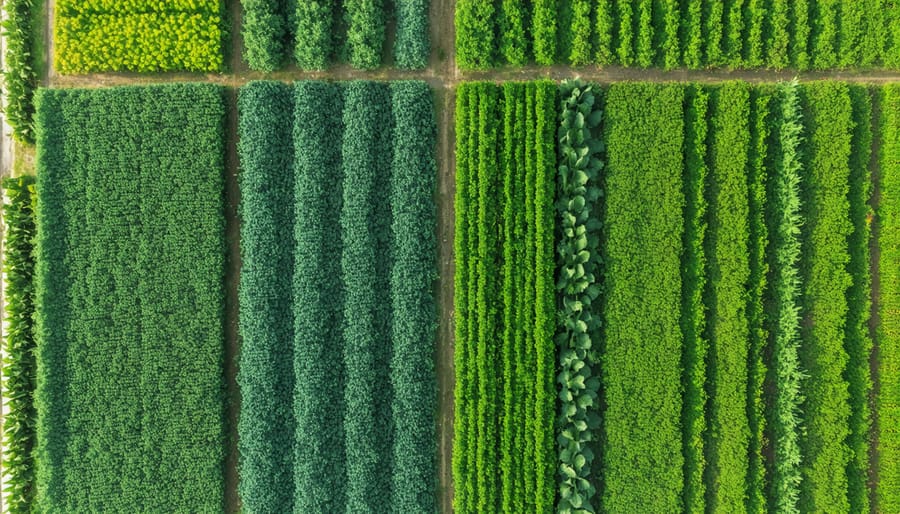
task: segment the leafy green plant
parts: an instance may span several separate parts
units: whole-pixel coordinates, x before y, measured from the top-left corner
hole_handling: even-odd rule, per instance
[[[334,13],[336,9],[334,0],[306,0],[293,3],[294,7],[293,17],[288,16],[288,20],[293,20],[292,26],[294,37],[293,55],[299,67],[305,70],[321,70],[326,68],[334,53],[334,41],[335,37],[332,32],[335,25]]]
[[[394,5],[396,20],[396,37],[394,45],[394,61],[397,67],[405,69],[421,69],[427,67],[430,50],[429,31],[428,25],[430,0],[395,0]]]
[[[597,305],[600,294],[600,221],[597,215],[601,191],[599,187],[603,147],[599,137],[602,114],[600,102],[592,87],[579,82],[563,83],[561,94],[562,102],[557,140],[559,156],[557,179],[557,276],[558,325],[556,339],[558,358],[559,417],[557,422],[559,462],[557,513],[596,512],[596,478],[591,470],[595,459],[596,431],[600,428],[599,399],[600,377],[594,370],[600,324],[600,313]]]
[[[354,68],[363,69],[373,69],[378,67],[381,62],[382,49],[385,41],[385,17],[384,0],[343,0],[341,4],[344,16],[344,22],[347,27],[345,44],[349,62]]]
[[[6,17],[0,26],[5,44],[3,79],[3,91],[5,98],[4,112],[7,123],[12,127],[15,138],[22,142],[34,143],[34,109],[33,100],[34,92],[38,85],[32,53],[35,40],[32,24],[34,0],[8,0],[3,7]]]
[[[270,72],[280,67],[287,54],[286,48],[290,33],[288,29],[284,4],[281,0],[242,0],[243,14],[241,26],[244,45],[244,57],[251,69]]]
[[[35,465],[34,456],[36,412],[34,402],[36,376],[34,315],[35,305],[34,275],[35,269],[34,244],[35,233],[34,176],[4,179],[3,184],[4,253],[3,258],[5,317],[2,370],[2,391],[5,409],[2,426],[2,466],[6,479],[3,492],[7,511],[13,514],[33,513],[35,492]]]

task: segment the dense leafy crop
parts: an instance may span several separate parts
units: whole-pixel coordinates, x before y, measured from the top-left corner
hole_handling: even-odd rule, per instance
[[[854,120],[848,86],[841,83],[823,82],[808,85],[802,88],[808,134],[808,170],[803,187],[805,223],[803,237],[805,247],[803,264],[804,284],[802,347],[801,362],[810,375],[804,382],[806,432],[801,441],[804,457],[802,468],[801,509],[807,511],[826,509],[849,510],[847,470],[850,460],[848,442],[850,412],[848,382],[845,376],[848,360],[844,339],[848,308],[846,294],[853,281],[847,271],[850,255],[847,238],[852,232],[848,196]]]
[[[427,512],[435,509],[434,450],[435,367],[432,362],[436,318],[432,294],[436,247],[431,227],[435,224],[433,193],[435,181],[433,100],[427,84],[417,82],[332,84],[321,82],[299,82],[293,86],[258,81],[241,89],[240,155],[243,169],[241,331],[244,338],[240,379],[243,400],[239,428],[241,455],[241,496],[247,509],[263,512],[333,512],[345,509],[378,512]]]
[[[868,326],[871,309],[871,292],[870,251],[871,235],[869,220],[872,214],[869,204],[872,192],[872,181],[869,169],[873,139],[872,124],[872,105],[868,90],[862,86],[850,86],[854,125],[848,200],[853,231],[848,239],[850,258],[848,269],[853,283],[847,291],[848,312],[845,328],[845,345],[849,360],[845,374],[849,385],[851,414],[850,421],[850,434],[847,441],[852,454],[848,469],[850,512],[865,512],[870,511],[868,479],[871,420],[869,401],[872,390],[871,367],[871,357],[873,345]]]
[[[456,15],[456,46],[459,66],[465,70],[507,65],[523,65],[530,61],[543,65],[558,63],[642,66],[705,68],[709,67],[825,69],[876,66],[894,68],[900,67],[900,46],[894,42],[895,7],[885,0],[536,0],[528,2],[504,0],[459,0]]]
[[[683,398],[682,417],[684,473],[683,507],[690,512],[703,512],[705,507],[705,483],[703,479],[705,465],[706,401],[706,362],[708,347],[706,332],[706,310],[703,297],[706,286],[706,253],[707,209],[706,186],[708,170],[706,165],[708,126],[707,116],[709,100],[707,92],[698,85],[686,89],[685,132],[684,144],[685,166],[683,191],[685,196],[682,269],[681,330],[683,338],[682,368]]]
[[[56,69],[61,73],[82,73],[100,71],[221,71],[224,66],[222,46],[225,36],[223,21],[223,4],[218,1],[193,2],[170,0],[163,2],[140,1],[118,2],[61,2],[57,5],[54,32]]]
[[[5,179],[3,186],[5,200],[3,206],[4,230],[3,258],[5,323],[2,353],[4,357],[0,369],[4,407],[2,430],[2,453],[0,457],[6,481],[3,492],[8,512],[12,514],[24,514],[33,512],[35,487],[35,465],[33,455],[36,414],[34,403],[35,378],[34,279],[35,262],[34,257],[35,222],[34,201],[34,176]]]
[[[394,64],[400,68],[415,69],[424,68],[427,64],[430,49],[429,44],[428,15],[430,0],[397,0],[390,2],[383,0],[242,0],[244,21],[242,29],[245,49],[245,57],[252,70],[272,71],[281,67],[291,53],[300,68],[306,70],[322,70],[335,60],[346,60],[357,69],[374,69],[381,65],[388,18],[396,18],[396,31],[393,49]]]
[[[589,86],[576,82],[562,85],[563,101],[557,138],[559,158],[557,181],[557,261],[558,273],[557,290],[559,317],[556,341],[558,351],[560,412],[558,422],[559,473],[558,513],[595,512],[596,479],[592,471],[596,445],[596,432],[600,428],[599,405],[600,378],[594,360],[599,344],[600,317],[597,306],[600,294],[600,222],[597,209],[601,195],[599,184],[602,162],[600,158],[603,148],[599,137],[602,112],[598,94]]]
[[[223,89],[210,85],[177,85],[86,90],[40,90],[36,99],[38,194],[36,293],[37,317],[37,425],[36,458],[38,510],[45,512],[123,511],[220,511],[224,504],[224,468],[223,339],[225,246],[223,205],[225,111]]]
[[[603,359],[603,383],[606,402],[602,475],[604,479],[603,506],[606,511],[679,512],[683,483],[681,368],[682,338],[680,323],[681,285],[680,257],[682,249],[684,195],[682,184],[684,125],[683,114],[684,88],[672,85],[624,84],[611,86],[607,95],[605,134],[607,150],[604,280],[605,349]]]
[[[34,0],[8,0],[4,5],[5,19],[2,24],[2,34],[4,39],[5,49],[3,72],[3,92],[5,99],[4,112],[7,123],[12,127],[14,136],[20,141],[33,142],[34,136],[33,118],[34,114],[33,97],[38,82],[34,68],[33,49],[35,42],[33,19]]]
[[[551,82],[508,84],[502,89],[487,83],[463,84],[457,93],[457,141],[456,240],[457,263],[455,304],[456,348],[455,431],[453,469],[456,483],[454,505],[457,512],[551,512],[554,508],[557,460],[554,441],[556,412],[554,335],[556,323],[555,295],[553,291],[554,249],[555,146],[557,87]],[[495,462],[502,462],[498,473]]]
[[[747,403],[749,344],[750,340],[746,289],[750,274],[749,251],[749,198],[747,174],[750,143],[750,89],[745,83],[728,83],[714,90],[711,101],[709,190],[709,222],[707,255],[709,288],[707,301],[709,346],[707,378],[709,429],[707,444],[708,508],[730,512],[742,511],[746,492],[750,434]]]
[[[875,510],[882,512],[890,512],[900,510],[900,432],[897,428],[900,424],[900,332],[900,85],[889,85],[883,89],[881,108],[883,118],[881,123],[882,151],[880,156],[881,170],[881,196],[878,211],[879,225],[878,229],[880,257],[878,268],[881,288],[881,303],[879,307],[881,322],[877,336],[880,365],[880,389],[875,403],[878,423],[878,481]]]

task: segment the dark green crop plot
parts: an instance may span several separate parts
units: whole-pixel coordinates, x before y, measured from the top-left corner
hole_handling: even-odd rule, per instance
[[[243,399],[239,428],[241,496],[245,508],[254,512],[431,512],[436,504],[434,407],[436,399],[433,352],[437,316],[432,293],[436,261],[434,188],[437,179],[434,152],[436,133],[431,89],[423,82],[298,83],[292,86],[271,82],[255,82],[243,87],[239,95],[242,181],[241,366],[239,380]]]
[[[36,458],[38,511],[50,512],[222,511],[224,504],[223,334],[224,294],[224,99],[222,89],[211,84],[83,90],[41,90],[37,98],[38,195],[36,296],[37,310],[37,449]]]
[[[336,61],[346,61],[356,69],[374,69],[384,64],[382,56],[387,43],[388,18],[396,21],[392,52],[394,66],[407,69],[421,69],[427,65],[430,51],[428,19],[430,0],[397,0],[390,2],[383,0],[240,0],[243,7],[243,34],[245,59],[252,70],[271,71],[282,68],[291,57],[302,70],[323,70]]]
[[[542,66],[563,63],[577,65],[589,64],[671,68],[762,68],[827,69],[865,67],[897,68],[900,64],[900,47],[894,34],[898,8],[887,0],[537,0],[528,2],[504,0],[459,0],[456,14],[456,48],[458,65],[464,69],[478,69],[496,66],[521,66],[532,62]]]

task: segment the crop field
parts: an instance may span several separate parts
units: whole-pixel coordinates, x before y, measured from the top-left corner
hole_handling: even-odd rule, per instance
[[[435,127],[433,93],[425,82],[362,82],[334,83],[304,81],[290,85],[274,82],[253,82],[240,90],[239,152],[242,165],[240,323],[243,340],[238,380],[243,398],[238,429],[242,479],[239,489],[244,508],[253,512],[431,512],[435,510],[435,417],[436,383],[433,357],[436,319],[433,285],[436,278]]]
[[[54,26],[55,50],[55,66],[60,73],[83,73],[103,71],[133,71],[142,72],[165,71],[221,71],[224,66],[223,45],[225,37],[222,0],[59,0],[55,3],[56,15]]]
[[[881,204],[885,225],[880,239],[872,240],[873,140],[883,137],[884,195],[889,195],[897,114],[873,116],[873,106],[895,101],[895,88],[873,89],[837,82],[753,86],[735,81],[713,86],[635,83],[592,86],[537,82],[504,84],[466,83],[457,91],[455,430],[454,449],[455,509],[460,512],[633,511],[817,512],[834,508],[841,512],[867,512],[874,496],[880,512],[896,504],[893,423],[898,411],[891,380],[893,314],[885,297],[879,331],[869,331],[872,280],[870,244],[881,244],[881,288],[889,295],[894,273],[889,248],[890,202]],[[880,343],[882,388],[876,395],[871,374],[873,335]],[[872,452],[882,455],[875,492],[868,477]],[[556,245],[556,272],[548,271],[547,248]],[[543,319],[552,319],[555,298],[557,327],[548,331]],[[548,106],[558,105],[559,116],[549,119]]]
[[[895,27],[900,7],[886,0],[536,0],[529,2],[511,0],[459,0],[456,7],[457,61],[462,69],[477,69],[498,66],[547,65],[562,63],[582,66],[590,64],[674,68],[705,68],[709,67],[823,69],[862,67],[900,67],[900,51]]]
[[[37,358],[35,403],[37,410],[35,461],[37,511],[49,512],[221,511],[224,500],[223,466],[225,453],[223,356],[224,274],[224,90],[214,85],[173,85],[82,90],[40,90],[37,99],[37,220],[35,285]]]
[[[352,67],[360,69],[373,69],[383,64],[383,55],[388,42],[387,31],[389,19],[395,24],[391,50],[393,64],[400,68],[417,69],[426,67],[430,50],[428,24],[429,0],[398,0],[391,2],[380,0],[308,0],[304,1],[272,0],[240,0],[244,10],[243,28],[245,59],[253,70],[271,71],[280,68],[289,60],[293,60],[303,70],[322,70],[336,60],[349,62]]]

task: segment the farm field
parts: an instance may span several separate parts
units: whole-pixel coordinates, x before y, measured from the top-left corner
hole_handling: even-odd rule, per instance
[[[239,488],[244,508],[254,512],[334,512],[344,509],[377,512],[428,512],[436,510],[435,416],[436,386],[433,356],[436,319],[433,284],[436,277],[435,206],[432,200],[436,184],[434,103],[431,89],[424,82],[364,82],[334,83],[305,81],[290,85],[274,82],[253,82],[239,92],[239,152],[242,165],[240,323],[243,340],[238,377],[243,402],[238,429],[242,479]]]
[[[505,0],[458,0],[455,19],[457,63],[463,69],[478,69],[501,66],[568,64],[582,66],[590,64],[695,69],[713,67],[818,69],[888,67],[900,67],[900,47],[895,32],[900,7],[885,0],[752,0],[730,1],[708,0],[536,0],[532,2]]]
[[[220,510],[224,494],[223,467],[225,454],[223,354],[224,274],[223,158],[224,100],[222,88],[210,85],[169,85],[88,90],[41,90],[37,98],[37,217],[35,290],[37,351],[35,403],[37,414],[34,461],[37,510],[46,511]]]
[[[882,238],[872,239],[873,140],[893,138],[893,119],[872,114],[896,92],[834,82],[753,86],[736,81],[713,86],[636,83],[602,87],[565,84],[559,96],[553,83],[462,84],[457,96],[456,240],[454,506],[459,512],[629,511],[666,512],[703,510],[819,512],[835,506],[842,512],[880,511],[897,499],[888,481],[871,489],[870,472],[890,480],[897,464],[890,457],[870,470],[870,454],[892,455],[892,424],[872,425],[897,414],[891,388],[874,392],[871,373],[891,374],[890,312],[880,309],[881,330],[870,325],[872,275],[870,245],[891,244]],[[558,105],[556,162],[554,156],[547,104]],[[892,166],[887,145],[880,170],[888,188]],[[879,343],[882,366],[870,367],[874,338]],[[887,293],[893,272],[873,277]],[[546,249],[556,244],[556,272]],[[549,331],[544,320],[552,322],[555,303],[557,326]]]
[[[393,512],[397,513],[790,512],[900,513],[900,362],[896,190],[900,148],[900,10],[889,0],[532,0],[305,0],[7,0],[0,34],[3,74],[0,149],[0,306],[0,512]]]

